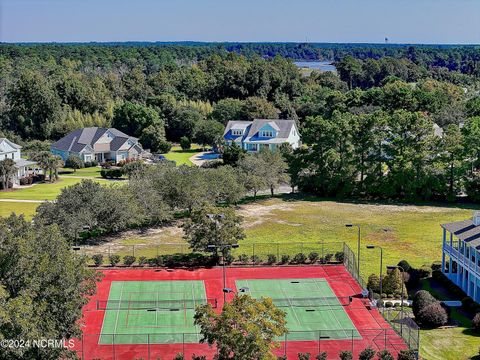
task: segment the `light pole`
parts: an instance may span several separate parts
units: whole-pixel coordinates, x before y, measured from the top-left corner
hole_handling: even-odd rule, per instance
[[[369,245],[367,245],[366,248],[369,249],[374,249],[378,248],[380,251],[380,275],[379,282],[380,300],[382,299],[383,287],[382,289],[383,281],[383,274],[382,276],[383,270],[383,248],[379,246]],[[382,304],[382,301],[379,302]]]
[[[237,248],[240,246],[238,244],[234,244],[216,245],[210,244],[212,245],[207,245],[207,249],[211,251],[215,250],[216,251],[220,250],[222,254],[222,258],[223,276],[223,290],[228,289],[226,286],[226,269],[225,254],[225,250],[228,249],[232,249]],[[224,303],[226,300],[226,294],[228,293],[224,291]]]
[[[391,270],[398,269],[402,272],[402,283],[401,308],[401,312],[400,331],[401,335],[403,335],[403,329],[404,309],[404,286],[405,288],[404,281],[404,275],[403,277],[404,270],[403,268],[397,265],[388,265],[387,268],[387,270]]]
[[[356,224],[346,224],[345,226],[348,228],[357,227],[358,229],[357,251],[357,258],[358,256],[357,263],[357,267],[358,277],[360,280],[360,256],[361,238],[361,229],[360,225]]]

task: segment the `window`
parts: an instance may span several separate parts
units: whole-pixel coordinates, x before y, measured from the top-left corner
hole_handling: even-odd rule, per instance
[[[273,137],[273,131],[267,130],[265,130],[261,132],[261,137]]]
[[[241,135],[243,134],[243,130],[239,129],[233,129],[232,131],[232,135]]]

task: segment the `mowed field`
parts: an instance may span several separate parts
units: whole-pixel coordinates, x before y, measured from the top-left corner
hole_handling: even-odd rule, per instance
[[[193,165],[191,161],[189,160],[192,156],[201,151],[200,145],[192,144],[191,149],[187,150],[181,150],[183,149],[179,146],[173,146],[169,153],[163,155],[169,160],[174,161],[175,161],[177,166],[184,165]]]

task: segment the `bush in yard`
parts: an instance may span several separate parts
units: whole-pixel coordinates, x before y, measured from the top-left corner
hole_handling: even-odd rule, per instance
[[[335,260],[339,262],[343,262],[344,260],[344,252],[338,252],[336,253],[335,254]]]
[[[353,355],[351,351],[341,351],[339,354],[340,359],[343,360],[351,360],[353,359]]]
[[[234,256],[232,254],[228,253],[224,256],[224,260],[227,265],[228,265],[232,264],[234,260]]]
[[[416,360],[417,358],[414,350],[402,350],[398,353],[397,360]]]
[[[142,256],[138,258],[138,265],[141,266],[145,265],[147,262],[147,258],[144,256]]]
[[[311,263],[315,263],[317,262],[319,258],[319,254],[316,252],[310,252],[308,256],[309,259]]]
[[[174,360],[184,360],[184,355],[181,353],[179,353],[175,355],[173,359]]]
[[[93,260],[96,267],[98,267],[102,265],[103,263],[103,255],[101,254],[96,254],[92,256],[92,260]]]
[[[298,353],[298,360],[309,360],[311,355],[310,353]]]
[[[447,312],[443,306],[438,301],[428,305],[419,311],[418,317],[416,317],[422,324],[431,326],[436,327],[444,325],[448,322],[448,316]]]
[[[424,290],[420,290],[415,293],[415,294],[413,298],[412,306],[412,310],[415,317],[417,318],[419,315],[420,311],[429,305],[436,302],[436,300],[428,291]]]
[[[191,147],[191,141],[188,137],[184,136],[183,135],[180,139],[180,145],[183,151],[184,150],[189,150]]]
[[[238,256],[238,261],[243,264],[244,264],[248,263],[248,259],[249,259],[248,255],[244,254],[242,254]]]
[[[128,255],[123,257],[123,264],[127,266],[130,266],[134,264],[136,260],[135,256]]]
[[[431,264],[432,274],[433,272],[434,271],[440,271],[441,269],[441,262],[435,262]],[[446,264],[447,266],[448,269],[448,264]]]
[[[366,348],[360,352],[359,356],[359,360],[369,360],[373,359],[376,353],[371,347],[368,347]]]
[[[472,326],[475,331],[480,332],[480,312],[474,316],[474,317],[472,321]]]
[[[409,261],[403,260],[401,260],[397,265],[402,268],[405,272],[409,272],[410,271],[412,267],[411,266],[408,262]]]
[[[394,360],[394,358],[392,354],[389,351],[385,349],[386,350],[379,351],[377,354],[378,359],[381,360]]]
[[[192,356],[192,360],[207,360],[206,356],[198,356],[194,354]]]
[[[120,256],[118,255],[111,255],[109,258],[109,259],[111,266],[117,266],[120,261]]]
[[[315,359],[318,360],[327,360],[327,352],[322,352],[318,354]]]
[[[386,308],[390,308],[393,307],[393,303],[389,301],[388,301],[384,303],[384,305]]]
[[[272,265],[272,264],[276,263],[277,259],[276,255],[272,254],[268,254],[267,257],[267,264]]]
[[[300,264],[305,263],[306,259],[306,255],[302,253],[297,253],[292,260],[293,263]]]
[[[290,256],[288,255],[282,255],[281,258],[281,264],[287,264],[289,262],[290,258]]]
[[[74,155],[70,155],[65,162],[65,167],[74,169],[74,171],[75,173],[77,169],[80,169],[85,167],[85,164],[83,160],[79,157]]]
[[[423,278],[427,278],[431,276],[432,275],[432,271],[431,267],[427,266],[423,266],[416,270],[419,272],[419,277],[423,279]]]
[[[325,260],[327,263],[330,262],[333,257],[333,254],[329,253],[325,255]]]
[[[261,262],[261,260],[259,256],[257,255],[252,255],[251,258],[251,262],[254,264],[260,264]]]
[[[375,274],[372,274],[368,277],[367,288],[375,293],[379,293],[380,291],[380,280],[379,276]]]

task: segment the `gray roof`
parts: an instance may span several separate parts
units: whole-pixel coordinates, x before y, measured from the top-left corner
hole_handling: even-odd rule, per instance
[[[459,221],[440,225],[444,228],[444,229],[456,236],[458,239],[463,241],[476,248],[476,249],[480,249],[480,226],[476,226],[473,221],[470,219],[468,220]]]
[[[114,128],[108,128],[90,127],[88,128],[78,129],[73,131],[53,144],[52,147],[59,150],[78,153],[87,147],[93,148],[95,143],[108,131],[115,136],[110,143],[110,151],[117,151],[127,140],[131,140],[135,143],[137,143],[138,139],[130,136]]]
[[[35,165],[38,163],[34,161],[31,161],[23,159],[17,159],[19,160],[15,160],[15,167],[20,168],[26,166],[30,166]]]
[[[5,141],[9,144],[14,148],[19,149],[21,149],[21,146],[17,144],[14,143],[8,139],[3,137],[0,137],[0,142],[1,144],[4,140]]]
[[[261,142],[264,143],[268,142],[273,143],[281,143],[288,138],[292,128],[295,124],[294,120],[274,119],[254,119],[253,121],[249,121],[237,120],[229,121],[225,129],[224,133],[224,137],[226,136],[232,140],[239,140],[234,138],[234,136],[229,136],[229,132],[233,129],[243,129],[247,132],[243,135],[244,141],[251,142],[256,141],[255,137],[260,129],[265,125],[268,124],[277,131],[277,137],[270,139],[262,139]]]

